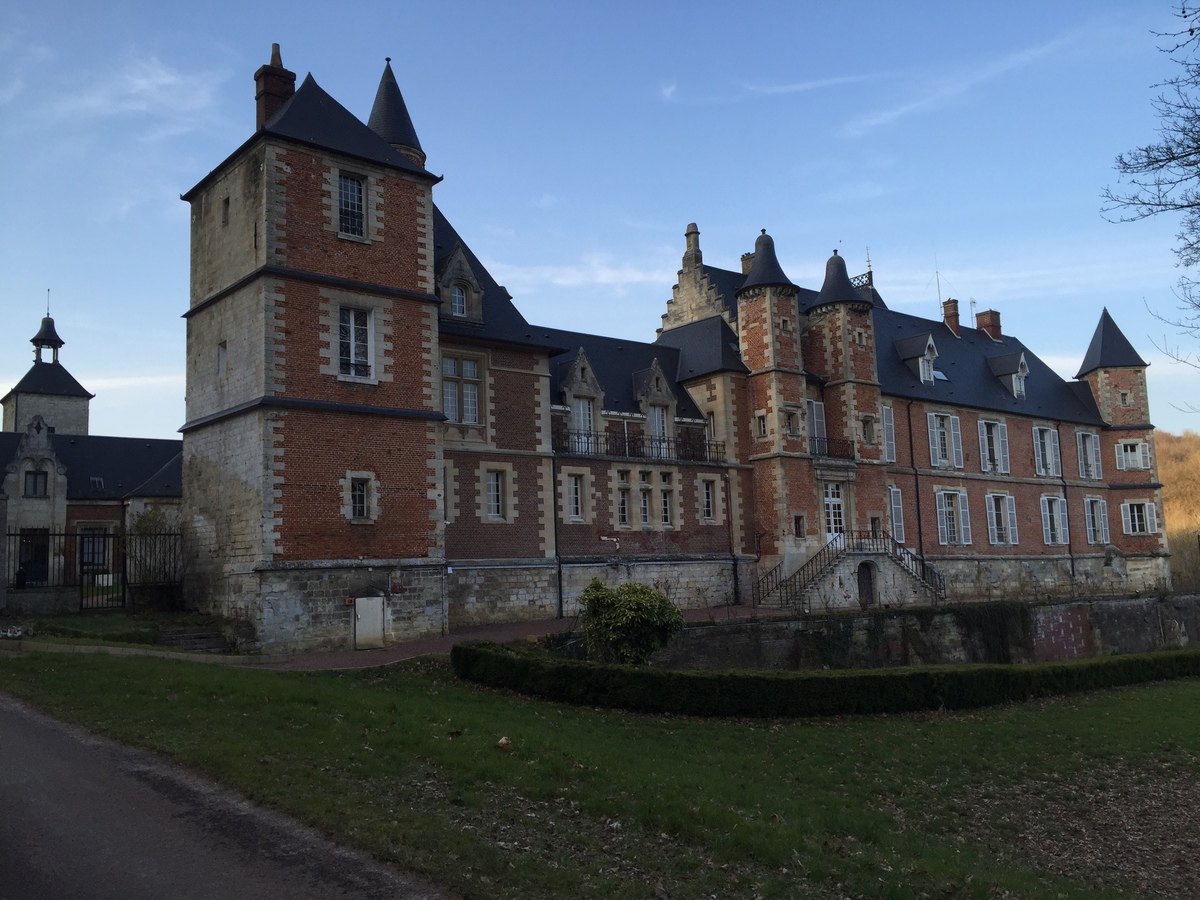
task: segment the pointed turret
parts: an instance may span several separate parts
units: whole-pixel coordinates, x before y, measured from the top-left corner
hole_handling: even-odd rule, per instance
[[[35,349],[35,360],[30,370],[0,401],[3,412],[3,431],[10,432],[27,430],[34,417],[40,417],[53,432],[75,434],[88,434],[89,401],[94,397],[63,366],[59,359],[59,350],[65,343],[58,334],[52,317],[46,314],[38,331],[30,341]],[[52,351],[51,360],[43,360],[42,353],[47,347]]]
[[[819,293],[811,308],[837,303],[863,303],[863,297],[853,285],[849,277],[845,261],[835,249],[827,262],[824,281]]]
[[[755,244],[753,263],[739,292],[755,287],[774,286],[796,287],[784,273],[777,259],[773,239],[763,229]]]
[[[1147,364],[1136,351],[1121,331],[1104,307],[1101,317],[1076,378],[1083,378],[1089,373],[1100,368],[1145,368]]]
[[[368,122],[369,127],[398,151],[423,167],[427,156],[422,150],[404,100],[395,77],[388,56]]]

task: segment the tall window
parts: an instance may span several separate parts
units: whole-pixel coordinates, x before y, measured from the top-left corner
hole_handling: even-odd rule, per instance
[[[1057,430],[1049,427],[1033,427],[1033,438],[1036,474],[1058,477],[1062,475],[1059,442]]]
[[[715,496],[715,483],[709,479],[702,482],[702,515],[705,520],[714,520]]]
[[[79,528],[79,549],[80,565],[93,572],[107,567],[107,549],[108,531],[105,527],[91,526]]]
[[[1015,506],[1015,498],[1009,495],[995,494],[989,494],[986,498],[986,503],[990,544],[1018,544],[1017,522]]]
[[[640,490],[640,519],[643,527],[649,527],[650,523],[650,509],[651,501],[650,478],[650,472],[646,471],[642,471],[639,476]]]
[[[661,509],[661,522],[663,526],[670,526],[672,521],[672,514],[671,510],[673,497],[672,484],[672,474],[663,472],[660,477],[661,485],[660,497]]]
[[[1068,543],[1067,517],[1064,498],[1053,496],[1042,496],[1041,505],[1043,527],[1044,543],[1048,545],[1062,545]]]
[[[1098,498],[1087,498],[1085,502],[1085,515],[1088,540],[1089,544],[1108,544],[1110,540],[1106,501]]]
[[[963,468],[963,454],[959,416],[953,415],[927,413],[931,465],[938,467],[948,467]]]
[[[1158,526],[1156,508],[1155,503],[1135,502],[1121,504],[1123,528],[1125,534],[1153,534],[1158,533]]]
[[[24,479],[24,496],[29,497],[46,497],[48,493],[48,473],[44,471],[26,471]]]
[[[568,515],[574,519],[583,519],[583,476],[579,474],[569,474],[567,481],[567,499]]]
[[[356,519],[365,519],[369,517],[369,480],[365,478],[351,478],[350,490],[351,516]]]
[[[445,356],[442,361],[442,370],[443,412],[449,421],[467,424],[478,424],[480,420],[479,399],[479,365],[477,360]]]
[[[932,385],[935,381],[933,357],[927,354],[919,359],[919,368],[921,381],[926,384]]]
[[[1102,479],[1099,435],[1092,432],[1076,432],[1079,469],[1079,476],[1084,479]]]
[[[339,310],[339,371],[341,375],[366,378],[371,378],[370,344],[371,332],[371,313],[367,310],[343,307]]]
[[[894,412],[892,406],[883,406],[881,410],[883,424],[884,446],[884,460],[887,462],[896,462],[896,445],[894,421]]]
[[[1147,469],[1151,468],[1149,444],[1145,442],[1121,442],[1116,445],[1116,460],[1118,470],[1139,469]]]
[[[978,424],[980,443],[980,454],[981,468],[983,472],[998,472],[1006,475],[1010,471],[1009,460],[1009,450],[1006,424],[992,421],[980,420]]]
[[[365,237],[364,197],[363,182],[361,178],[351,175],[342,174],[339,178],[339,230],[341,234],[358,237]]]
[[[838,483],[826,483],[824,487],[824,505],[826,532],[827,539],[831,539],[836,535],[843,534],[845,530],[842,485]]]
[[[808,412],[808,435],[810,442],[810,453],[816,455],[827,455],[827,438],[825,414],[825,404],[819,401],[807,400]]]
[[[619,526],[629,526],[629,505],[630,501],[629,474],[628,470],[619,470],[617,474],[618,484],[617,507],[617,520]]]
[[[939,543],[945,545],[967,545],[972,543],[967,496],[965,492],[944,491],[936,493],[939,537]]]
[[[667,454],[667,408],[662,406],[650,406],[649,424],[651,444],[651,456],[655,458],[665,458]]]
[[[899,543],[904,543],[905,539],[902,497],[901,489],[890,485],[889,490],[892,537]]]
[[[460,285],[454,285],[451,289],[451,312],[454,317],[465,317],[467,314],[466,293],[464,288]]]
[[[594,407],[592,399],[584,397],[575,397],[572,403],[571,411],[573,436],[572,441],[574,451],[578,453],[591,453],[596,451],[596,437],[593,433],[593,415]]]
[[[505,489],[505,472],[496,470],[489,470],[486,475],[487,507],[488,517],[495,519],[502,519],[506,517]]]

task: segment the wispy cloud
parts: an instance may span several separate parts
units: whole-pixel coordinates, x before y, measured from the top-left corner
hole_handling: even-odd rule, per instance
[[[135,60],[117,70],[104,74],[83,89],[61,94],[44,106],[44,115],[53,120],[58,120],[83,116],[97,118],[146,113],[153,113],[175,118],[185,114],[192,115],[213,105],[216,83],[224,79],[212,73],[184,73],[152,57],[144,60]]]
[[[665,83],[660,86],[660,94],[662,99],[667,102],[670,102],[674,100],[678,85],[674,82],[669,83]]]
[[[539,209],[549,209],[558,205],[559,199],[557,196],[547,193],[540,196],[533,201],[533,206]]]
[[[892,124],[910,115],[941,107],[981,85],[1028,66],[1062,49],[1074,40],[1074,35],[1065,35],[1054,40],[1015,52],[996,60],[988,62],[973,70],[956,72],[948,76],[923,85],[917,95],[892,107],[873,112],[852,120],[845,128],[847,136],[859,137],[875,129]]]
[[[864,73],[856,75],[840,76],[779,85],[766,85],[744,84],[743,88],[747,91],[769,95],[791,94],[805,92],[847,84],[859,83],[887,77],[882,73]]]
[[[621,288],[637,285],[651,285],[657,288],[673,282],[676,272],[668,265],[643,267],[614,263],[612,256],[597,255],[585,258],[576,264],[562,265],[520,266],[497,262],[486,263],[490,272],[512,291],[530,291],[547,287],[560,287],[603,286]]]

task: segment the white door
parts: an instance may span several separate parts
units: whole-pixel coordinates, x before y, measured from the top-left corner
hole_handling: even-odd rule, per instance
[[[383,647],[383,597],[363,597],[355,599],[354,645],[356,649],[374,649]]]
[[[835,536],[844,534],[845,530],[844,523],[844,512],[842,492],[842,485],[838,483],[826,483],[824,489],[824,510],[826,541],[832,540]]]

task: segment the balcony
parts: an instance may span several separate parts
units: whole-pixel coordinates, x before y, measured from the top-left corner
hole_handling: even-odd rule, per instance
[[[725,462],[725,447],[723,442],[713,442],[701,437],[664,438],[632,434],[567,430],[560,430],[553,433],[553,448],[556,453],[579,456],[596,456],[654,460],[720,463]]]
[[[810,453],[813,457],[821,457],[837,459],[855,460],[855,451],[853,442],[842,439],[810,436],[808,440]]]

